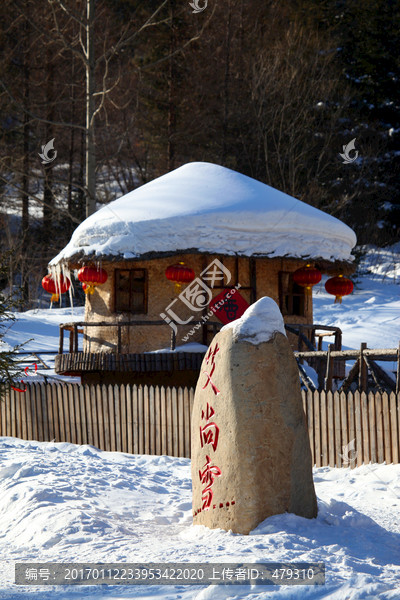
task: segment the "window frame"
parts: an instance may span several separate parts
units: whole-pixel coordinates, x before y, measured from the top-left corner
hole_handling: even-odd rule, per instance
[[[307,300],[304,286],[300,286],[293,281],[293,271],[279,271],[278,275],[279,279],[279,306],[283,316],[292,317],[307,317]],[[298,299],[299,303],[299,312],[294,312],[294,299]],[[288,278],[286,283],[283,278]]]
[[[148,270],[141,267],[135,268],[119,268],[114,270],[114,313],[146,314],[148,313]],[[134,277],[134,272],[140,271],[144,273],[143,288],[143,302],[140,309],[135,309],[133,306],[133,294],[132,285]],[[118,297],[121,290],[119,286],[119,275],[121,272],[125,272],[129,273],[129,289],[127,290],[129,294],[129,308],[121,308],[118,303]]]

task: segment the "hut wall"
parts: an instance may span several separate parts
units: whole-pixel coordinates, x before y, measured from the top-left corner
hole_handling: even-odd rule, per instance
[[[168,266],[182,261],[193,269],[197,277],[217,257],[231,273],[231,281],[221,281],[212,291],[213,298],[219,294],[225,286],[241,285],[240,293],[249,303],[264,296],[270,296],[279,304],[279,271],[293,271],[305,263],[301,261],[278,259],[258,258],[254,260],[254,269],[256,284],[256,294],[252,294],[250,288],[251,284],[250,263],[249,258],[224,257],[198,254],[184,254],[148,260],[112,262],[103,262],[102,266],[108,272],[108,279],[105,284],[96,288],[95,292],[87,297],[85,312],[85,320],[89,322],[103,322],[113,324],[131,322],[135,325],[121,328],[122,353],[138,353],[170,347],[171,327],[161,319],[160,313],[167,313],[168,306],[183,321],[189,321],[186,325],[179,325],[176,341],[177,346],[190,342],[203,343],[203,327],[198,328],[186,341],[182,339],[193,330],[192,321],[200,320],[209,310],[194,311],[184,304],[175,291],[175,285],[166,279],[165,271]],[[148,281],[147,314],[134,314],[127,312],[115,313],[115,269],[147,269]],[[117,352],[118,330],[116,326],[92,326],[85,329],[84,350],[88,352]],[[287,316],[284,321],[300,323],[312,323],[312,302],[307,300],[305,317]],[[161,326],[139,326],[142,321],[163,321]],[[207,342],[211,342],[211,327]],[[213,316],[212,321],[218,320]],[[181,291],[185,289],[183,285]]]

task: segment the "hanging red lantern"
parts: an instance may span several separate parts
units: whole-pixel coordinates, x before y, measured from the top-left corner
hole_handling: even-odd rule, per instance
[[[96,286],[104,284],[108,278],[108,274],[104,269],[90,266],[85,266],[80,269],[78,273],[78,278],[85,286],[83,287],[85,294],[93,294],[94,290]]]
[[[335,303],[342,303],[342,297],[350,294],[353,290],[353,282],[349,279],[343,276],[344,275],[341,275],[328,279],[325,284],[325,288],[328,293],[335,296]]]
[[[321,274],[319,270],[313,267],[309,264],[305,265],[307,266],[297,269],[293,274],[293,279],[296,284],[304,288],[305,286],[306,294],[311,295],[312,293],[312,287],[321,281]]]
[[[45,291],[52,294],[51,299],[51,303],[59,301],[59,295],[67,292],[70,287],[71,283],[69,279],[60,274],[58,278],[54,280],[52,276],[53,275],[49,274],[42,278],[42,286]]]
[[[184,262],[180,262],[179,264],[175,264],[168,267],[165,272],[167,279],[175,283],[175,289],[177,293],[180,290],[182,283],[189,283],[194,280],[195,276],[194,270],[189,267],[185,266]]]

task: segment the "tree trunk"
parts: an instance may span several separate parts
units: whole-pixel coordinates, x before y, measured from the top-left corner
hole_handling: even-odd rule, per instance
[[[28,52],[30,44],[30,32],[31,28],[29,18],[27,18],[24,25],[25,33],[24,42],[23,89],[23,105],[24,109],[23,124],[23,160],[21,189],[22,211],[22,234],[25,236],[29,228],[29,150],[30,128],[30,120],[29,116],[26,112],[30,104],[30,68]],[[29,3],[26,10],[29,11]]]
[[[44,178],[43,201],[43,223],[44,231],[50,233],[54,218],[54,207],[53,184],[53,161],[43,165]],[[53,87],[54,77],[54,67],[52,62],[51,50],[47,50],[47,76],[46,97],[47,113],[46,117],[49,122],[45,125],[46,137],[43,143],[47,144],[54,136],[54,129],[51,123],[54,119],[54,91]],[[46,243],[51,243],[52,239],[51,235],[45,237]]]
[[[86,52],[87,56],[86,69],[86,171],[85,176],[86,198],[86,218],[96,211],[96,163],[94,133],[94,111],[95,75],[95,58],[94,35],[95,0],[86,0],[87,15],[86,24]]]
[[[68,187],[67,199],[68,203],[68,211],[70,214],[75,216],[75,209],[72,196],[73,182],[74,160],[75,136],[75,128],[71,128],[70,133],[69,156],[69,164]],[[71,74],[71,114],[70,121],[73,123],[76,117],[75,112],[75,62],[74,57],[72,57]]]
[[[167,147],[167,157],[168,171],[174,170],[175,164],[175,146],[176,124],[175,84],[176,70],[174,53],[176,49],[175,15],[175,0],[170,0],[170,17],[171,21],[170,30],[170,50],[169,67],[168,90],[168,130],[167,134],[168,138]]]
[[[231,2],[229,2],[226,26],[225,55],[225,67],[223,91],[223,100],[224,104],[223,111],[222,134],[221,164],[224,164],[226,160],[228,152],[228,142],[229,116],[230,94],[230,79],[231,41],[232,32],[231,29],[231,20],[232,16],[231,11]]]

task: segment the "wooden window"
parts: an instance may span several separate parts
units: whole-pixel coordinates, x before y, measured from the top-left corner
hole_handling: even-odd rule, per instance
[[[121,269],[115,269],[115,312],[128,312],[136,314],[147,314],[147,269],[131,269],[127,270]]]
[[[304,288],[296,284],[293,280],[293,273],[281,271],[279,274],[279,297],[280,309],[283,315],[288,315],[305,316],[305,292]]]

